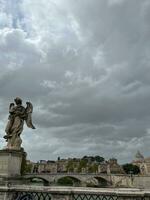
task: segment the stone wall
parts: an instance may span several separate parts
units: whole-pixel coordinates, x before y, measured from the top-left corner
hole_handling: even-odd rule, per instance
[[[149,190],[135,189],[118,189],[106,188],[102,189],[98,188],[86,188],[82,187],[78,188],[72,187],[53,187],[35,186],[31,186],[23,185],[21,186],[17,185],[15,186],[6,186],[0,187],[0,200],[15,200],[19,197],[21,197],[20,193],[21,195],[22,193],[27,194],[32,194],[34,191],[34,196],[37,192],[37,194],[50,195],[50,199],[53,200],[73,200],[80,199],[85,200],[89,199],[94,200],[95,198],[98,200],[104,199],[119,200],[125,200],[129,199],[134,200],[138,199],[139,200],[145,200],[150,199],[150,192]],[[35,198],[38,200],[42,199],[39,197],[40,198]]]

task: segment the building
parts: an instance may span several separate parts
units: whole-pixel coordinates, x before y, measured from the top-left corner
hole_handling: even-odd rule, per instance
[[[109,173],[116,174],[123,174],[124,172],[122,167],[117,163],[117,159],[113,158],[112,158],[107,161],[98,162],[95,160],[94,160],[92,156],[86,156],[86,157],[79,159],[81,158],[76,158],[60,159],[59,157],[57,161],[48,160],[48,161],[45,160],[41,160],[33,165],[31,173],[49,173],[53,174],[58,173],[104,173],[111,174]]]
[[[57,172],[60,173],[66,173],[67,171],[68,160],[66,159],[58,159],[57,162]]]
[[[47,161],[42,161],[42,162],[40,161],[36,164],[35,169],[37,170],[33,170],[37,173],[57,173],[57,163],[55,161],[51,161],[49,160]]]
[[[106,161],[103,162],[98,165],[98,173],[107,173],[107,170],[108,162]]]
[[[98,173],[102,173],[113,174],[123,174],[125,173],[122,167],[122,166],[119,165],[117,161],[117,159],[113,158],[112,158],[107,161],[105,161],[99,164],[98,169]]]
[[[53,173],[53,174],[57,173],[57,162],[48,160],[46,166],[45,167],[45,171],[48,173]]]
[[[110,174],[108,173],[115,174],[124,174],[125,173],[122,167],[122,166],[119,165],[116,158],[112,158],[108,160],[107,173]]]
[[[144,158],[144,156],[139,152],[141,151],[137,151],[136,156],[135,154],[135,158],[132,162],[132,164],[133,164],[139,167],[140,171],[141,174],[144,175],[150,175],[150,157]]]

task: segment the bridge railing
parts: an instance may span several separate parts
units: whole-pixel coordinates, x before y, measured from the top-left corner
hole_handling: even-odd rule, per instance
[[[150,200],[150,190],[130,189],[117,189],[107,188],[103,189],[97,188],[88,188],[60,187],[54,187],[34,186],[21,185],[19,186],[10,186],[0,187],[0,200]]]
[[[25,173],[25,175],[40,174],[49,174],[54,175],[69,174],[76,174],[74,175],[80,174],[84,175],[89,174],[93,175],[92,174],[109,175],[114,175],[119,176],[123,175],[121,176],[127,175],[131,176],[131,174],[119,173],[109,173],[95,172],[46,172],[42,171],[44,172],[39,172]],[[150,176],[150,175],[149,175],[145,174],[147,175],[141,174],[135,174],[135,176]]]

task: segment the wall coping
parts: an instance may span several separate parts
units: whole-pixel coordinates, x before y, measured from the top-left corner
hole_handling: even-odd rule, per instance
[[[0,186],[0,192],[14,192],[16,191],[21,192],[19,191],[28,192],[44,192],[54,194],[70,195],[73,194],[101,194],[105,195],[124,196],[150,196],[150,190],[133,188],[132,189],[124,188],[119,188],[115,189],[111,188],[96,188],[78,187],[62,187],[56,186],[58,187],[39,186],[35,186],[19,185],[15,185],[13,186]]]
[[[135,177],[150,177],[150,174],[142,175],[144,174],[133,175],[135,174],[130,175],[132,174],[112,174],[96,173],[27,173],[23,175],[26,176],[34,176],[34,175],[36,176],[40,175],[38,176],[42,175],[53,176],[59,176],[66,175],[70,176],[68,175],[72,176],[70,175],[74,176],[78,175],[78,176],[82,175],[80,176],[95,176],[93,175],[102,176],[109,176],[107,177],[114,176],[115,176],[132,177],[130,176]]]

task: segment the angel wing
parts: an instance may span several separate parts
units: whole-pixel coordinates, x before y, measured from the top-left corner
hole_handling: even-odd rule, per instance
[[[34,125],[32,123],[32,118],[33,106],[30,102],[26,102],[27,105],[26,110],[26,114],[27,116],[25,120],[28,127],[34,129],[35,129]]]
[[[9,111],[10,113],[13,112],[15,104],[14,106],[14,103],[10,103],[9,107]]]

